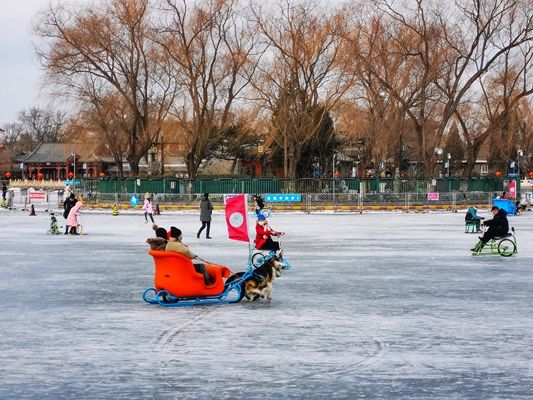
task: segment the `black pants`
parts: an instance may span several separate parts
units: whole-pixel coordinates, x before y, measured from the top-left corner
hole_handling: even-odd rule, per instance
[[[260,250],[269,250],[276,251],[280,249],[279,243],[274,241],[270,238],[268,238],[261,248]]]
[[[507,232],[500,231],[489,227],[489,229],[484,234],[482,238],[481,239],[481,243],[482,241],[484,245],[485,244],[492,239],[496,237],[506,236]]]
[[[206,237],[209,237],[210,235],[210,227],[211,221],[201,221],[202,223],[202,225],[197,234],[197,237],[200,237],[201,232],[206,228]]]
[[[150,216],[151,222],[154,223],[154,221],[152,213],[149,213],[145,212],[144,214],[146,222],[148,220],[147,217],[148,216]]]

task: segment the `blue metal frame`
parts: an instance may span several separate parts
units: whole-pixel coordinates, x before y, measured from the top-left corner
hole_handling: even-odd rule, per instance
[[[254,242],[250,243],[250,248],[248,264],[253,268],[256,268],[262,265],[269,260],[276,256],[276,251],[271,251],[266,254],[263,251],[255,249]],[[283,257],[283,254],[281,254],[278,260],[284,264],[284,269],[291,269],[292,265]],[[259,257],[257,257],[254,263],[254,258],[258,255],[262,255]]]
[[[201,296],[179,297],[174,296],[165,290],[157,291],[152,287],[145,290],[142,295],[144,301],[151,304],[158,304],[165,307],[180,307],[210,304],[239,303],[242,299],[242,283],[253,274],[253,268],[249,267],[246,272],[239,278],[225,285],[224,289],[220,294],[207,296]],[[234,291],[235,296],[228,297]],[[165,297],[169,300],[170,301],[165,301]],[[153,292],[152,296],[148,295]]]

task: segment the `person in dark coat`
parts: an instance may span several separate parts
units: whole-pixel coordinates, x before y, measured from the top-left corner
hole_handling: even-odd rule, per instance
[[[197,233],[197,238],[200,238],[201,233],[206,227],[206,239],[211,239],[210,234],[210,230],[211,218],[213,207],[209,199],[209,194],[205,193],[201,201],[200,206],[200,220],[203,224]]]
[[[64,210],[63,216],[66,220],[67,219],[70,211],[74,206],[77,202],[77,200],[74,193],[71,193],[67,199],[63,202]],[[68,234],[69,228],[69,226],[65,224],[65,233],[63,234]]]
[[[501,237],[506,235],[509,231],[509,227],[506,210],[493,206],[491,210],[494,218],[483,222],[483,225],[489,227],[482,237],[480,237],[480,241],[476,247],[471,251],[480,251],[488,241],[497,237]]]
[[[2,184],[2,200],[4,200],[5,202],[6,198],[7,188],[4,182]]]
[[[256,215],[259,215],[263,209],[265,205],[264,201],[261,197],[260,195],[254,195],[252,198],[255,204],[255,211]]]

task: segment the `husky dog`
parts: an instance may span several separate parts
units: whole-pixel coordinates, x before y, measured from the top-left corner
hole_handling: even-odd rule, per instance
[[[276,277],[280,277],[280,272],[285,265],[275,258],[268,260],[262,265],[254,270],[252,275],[243,282],[244,296],[250,301],[254,301],[260,298],[266,298],[268,300],[272,300],[272,283]],[[226,282],[226,284],[240,278],[245,272],[240,272],[230,277]]]

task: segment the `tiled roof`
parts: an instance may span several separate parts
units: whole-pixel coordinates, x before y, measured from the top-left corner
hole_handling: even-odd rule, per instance
[[[106,161],[110,158],[112,160],[109,153],[105,151],[105,147],[98,143],[42,143],[22,161],[26,163],[59,163],[64,162],[73,154],[75,154],[77,162]]]

